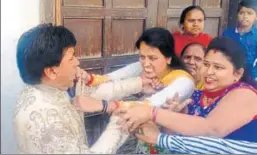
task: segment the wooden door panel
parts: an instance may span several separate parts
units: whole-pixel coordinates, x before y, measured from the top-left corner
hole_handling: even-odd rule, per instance
[[[200,5],[205,11],[206,15],[207,18],[205,23],[205,27],[204,31],[210,34],[214,37],[220,35],[223,31],[227,25],[228,15],[227,17],[228,12],[229,0],[196,0],[196,5]]]
[[[219,18],[207,18],[205,22],[204,32],[208,33],[209,34],[214,37],[218,35],[219,34],[219,30],[220,20]]]
[[[221,2],[223,1],[219,0],[197,0],[196,4],[199,5],[204,8],[221,8]]]
[[[94,57],[101,57],[102,55],[102,29],[103,23],[102,19],[76,19],[72,18],[74,19],[64,19],[64,23],[63,24],[73,32],[77,40],[76,52],[76,56],[80,59],[86,58],[84,59],[86,59]]]
[[[102,7],[104,5],[103,0],[64,0],[63,3],[64,6],[80,6],[95,7]]]
[[[134,45],[136,41],[146,27],[152,27],[156,26],[156,21],[158,5],[158,0],[112,0],[96,1],[64,0],[61,9],[62,24],[69,28],[75,35],[78,41],[78,45],[76,47],[76,56],[79,58],[84,69],[94,71],[94,68],[97,68],[97,72],[107,73],[113,66],[110,64],[115,64],[117,69],[118,62],[128,56],[137,57],[137,52]],[[128,63],[132,62],[129,58],[127,62]],[[115,60],[111,58],[115,56]],[[92,63],[95,62],[102,62],[100,63]],[[121,65],[125,65],[123,62]],[[96,6],[98,7],[91,7]]]
[[[188,6],[193,4],[193,0],[169,0],[169,8],[184,8]]]
[[[169,0],[159,0],[158,4],[158,8],[157,12],[158,10],[157,22],[157,26],[166,28],[167,26],[167,19],[168,21],[167,14],[167,10],[169,6]]]
[[[145,14],[147,13],[146,9],[130,9],[132,8],[126,9],[116,8],[114,9],[102,8],[78,7],[69,7],[65,6],[62,10],[63,10],[62,14],[63,14],[62,16],[66,18],[85,18],[89,17],[98,18],[112,17],[131,18],[144,18],[148,15]]]
[[[158,4],[159,4],[158,0],[147,0],[147,7],[146,22],[146,28],[149,28],[157,26],[158,10]]]
[[[114,19],[112,22],[112,49],[111,56],[131,55],[136,54],[135,43],[141,34],[144,28],[144,20],[142,19],[124,19],[120,20],[118,19]]]
[[[113,8],[143,8],[147,5],[145,5],[145,0],[113,0]]]
[[[170,32],[172,32],[179,29],[179,22],[178,24],[179,18],[177,17],[173,17],[168,19],[167,28]]]

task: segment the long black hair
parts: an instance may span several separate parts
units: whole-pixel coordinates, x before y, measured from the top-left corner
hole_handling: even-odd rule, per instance
[[[136,42],[135,45],[139,50],[141,42],[145,42],[148,45],[159,49],[162,54],[167,58],[172,58],[171,62],[169,66],[170,68],[175,69],[182,69],[186,71],[188,71],[187,70],[183,62],[176,56],[174,46],[174,39],[171,33],[166,29],[158,27],[154,27],[156,28],[150,28],[143,32],[142,34]]]

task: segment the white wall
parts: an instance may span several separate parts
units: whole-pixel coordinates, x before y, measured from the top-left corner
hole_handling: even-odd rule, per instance
[[[39,0],[1,0],[1,153],[6,154],[14,153],[18,153],[16,143],[13,132],[12,119],[13,114],[17,96],[23,87],[23,83],[20,78],[16,65],[16,45],[19,38],[22,33],[27,30],[39,24],[40,20],[39,19]]]

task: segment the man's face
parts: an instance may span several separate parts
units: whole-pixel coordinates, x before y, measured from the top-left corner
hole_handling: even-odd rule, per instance
[[[56,68],[55,73],[56,71],[56,76],[55,80],[57,84],[59,87],[60,88],[65,90],[66,89],[73,87],[74,81],[76,77],[76,68],[78,67],[79,63],[78,59],[74,56],[74,47],[69,47],[64,49],[63,57],[59,66],[57,67]]]
[[[243,7],[239,10],[238,15],[238,21],[240,26],[243,27],[252,27],[252,25],[256,22],[257,18],[257,14],[254,9]]]

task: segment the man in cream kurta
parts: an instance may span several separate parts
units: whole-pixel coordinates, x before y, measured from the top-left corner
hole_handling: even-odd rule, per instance
[[[19,146],[21,153],[56,153],[60,154],[65,153],[81,154],[94,153],[104,153],[106,154],[115,153],[119,147],[124,143],[128,135],[121,132],[120,127],[116,123],[118,116],[112,116],[106,129],[94,145],[90,148],[88,148],[84,126],[83,118],[77,110],[72,105],[66,92],[50,86],[41,84],[35,86],[27,85],[21,93],[15,112],[14,118],[15,130]]]
[[[106,129],[94,145],[89,148],[87,144],[87,138],[84,126],[83,118],[77,110],[72,106],[71,101],[67,93],[67,89],[72,87],[79,63],[77,59],[74,55],[74,48],[76,44],[76,40],[73,34],[69,30],[62,26],[54,26],[50,24],[42,24],[24,33],[19,40],[17,50],[17,62],[19,71],[22,79],[26,85],[18,99],[14,115],[14,129],[18,144],[18,147],[21,153],[36,154],[64,154],[69,153],[73,154],[102,153],[107,154],[116,153],[116,151],[125,141],[128,135],[120,130],[121,126],[117,124],[118,116],[111,116],[110,121]],[[140,91],[142,88],[142,83],[139,78],[135,78],[139,85],[132,85],[125,88],[118,86],[118,83],[115,83],[115,88],[128,93]],[[119,93],[117,97],[114,93],[109,99],[121,98]],[[81,96],[82,90],[77,89],[76,94]]]

